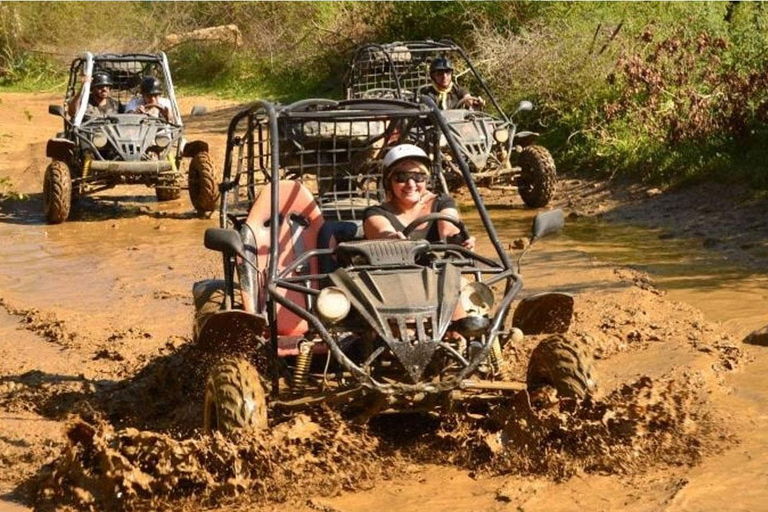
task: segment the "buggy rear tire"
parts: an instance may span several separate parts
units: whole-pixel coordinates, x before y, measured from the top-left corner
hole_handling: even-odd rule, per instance
[[[554,335],[540,342],[531,354],[527,374],[527,386],[530,393],[546,386],[555,388],[559,396],[573,398],[582,399],[591,393],[595,386],[591,371],[592,359],[587,353],[582,345],[561,335]]]
[[[46,221],[50,224],[56,224],[64,222],[69,217],[72,201],[72,181],[69,167],[65,162],[58,160],[52,160],[46,170],[44,178],[43,197],[43,204]]]
[[[180,188],[155,188],[156,196],[158,201],[162,202],[167,201],[174,200],[179,198],[181,194]]]
[[[207,213],[215,210],[219,199],[219,193],[216,172],[208,152],[204,151],[200,151],[191,158],[188,174],[189,192],[190,198],[195,210],[199,213]]]
[[[524,148],[520,156],[520,162],[521,172],[518,181],[518,191],[523,201],[528,207],[537,208],[546,206],[552,199],[555,192],[557,180],[555,162],[548,150],[541,146],[533,145]]]
[[[225,435],[238,431],[259,431],[267,428],[268,424],[265,390],[260,381],[259,373],[251,363],[243,358],[227,357],[215,364],[209,373],[205,388],[204,399],[204,413],[203,424],[205,432],[209,434],[218,431]]]

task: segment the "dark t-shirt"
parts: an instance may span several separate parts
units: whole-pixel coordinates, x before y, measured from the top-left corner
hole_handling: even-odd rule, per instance
[[[402,232],[406,226],[400,221],[392,210],[388,202],[382,204],[368,207],[364,212],[363,217],[364,221],[373,216],[382,216],[386,218],[397,232]],[[425,239],[430,242],[438,242],[440,238],[437,221],[430,221],[426,228],[414,230],[409,237],[412,239]],[[456,204],[453,198],[445,194],[439,194],[435,199],[432,206],[431,213],[438,213],[447,208],[456,208]]]
[[[118,100],[112,98],[108,98],[103,106],[99,106],[94,103],[92,99],[90,100],[86,109],[85,116],[94,117],[101,117],[124,112],[123,111],[123,107]]]
[[[445,95],[445,100],[443,102],[439,92],[433,84],[424,87],[419,91],[423,95],[430,96],[441,110],[454,109],[462,98],[468,94],[467,90],[453,82],[451,89]]]

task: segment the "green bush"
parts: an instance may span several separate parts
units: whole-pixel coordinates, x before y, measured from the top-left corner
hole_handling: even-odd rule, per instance
[[[465,47],[503,105],[511,111],[522,98],[534,101],[536,111],[519,115],[520,126],[542,132],[542,142],[554,152],[560,170],[626,176],[655,183],[675,183],[698,179],[744,180],[768,188],[768,171],[764,167],[767,143],[768,91],[768,10],[763,3],[727,2],[674,3],[620,2],[205,2],[132,2],[96,5],[88,2],[0,3],[0,86],[39,89],[62,83],[69,61],[81,51],[167,51],[178,87],[248,100],[263,98],[286,101],[315,96],[341,98],[343,74],[356,46],[368,42],[451,38]],[[241,45],[223,41],[189,41],[170,47],[165,36],[226,24],[236,24],[242,35]]]

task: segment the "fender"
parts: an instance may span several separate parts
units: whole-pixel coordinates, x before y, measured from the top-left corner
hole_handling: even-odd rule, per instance
[[[261,345],[265,343],[263,334],[267,325],[267,319],[262,315],[250,313],[240,310],[222,310],[208,316],[204,321],[197,334],[196,339],[198,347],[206,351],[237,353],[254,353]]]
[[[206,152],[209,150],[209,146],[207,142],[199,140],[195,141],[188,142],[184,145],[183,150],[182,157],[192,157],[198,153],[202,152]]]
[[[48,139],[46,150],[46,156],[50,158],[66,162],[69,162],[74,157],[75,151],[75,144],[71,140],[63,138]]]
[[[524,147],[531,145],[539,136],[540,134],[536,132],[526,131],[522,131],[516,133],[513,140],[513,145]]]

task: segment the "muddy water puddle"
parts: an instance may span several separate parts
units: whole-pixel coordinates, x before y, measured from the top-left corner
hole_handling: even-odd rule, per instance
[[[702,310],[710,321],[721,322],[728,331],[740,338],[768,323],[768,275],[730,263],[724,255],[702,248],[702,240],[677,238],[668,238],[661,230],[621,224],[608,223],[592,218],[568,218],[561,234],[544,239],[537,243],[523,260],[522,275],[536,274],[536,281],[526,282],[527,292],[542,291],[549,282],[569,275],[564,291],[579,292],[592,276],[590,271],[604,264],[625,266],[650,275],[655,286],[665,291],[668,299],[688,303]],[[489,211],[500,240],[516,262],[520,251],[511,247],[516,239],[530,236],[532,221],[537,212],[518,208],[495,208],[491,204]],[[471,233],[484,232],[479,219],[468,218],[467,223]],[[478,236],[478,244],[483,252],[490,253],[494,250],[488,240]]]

